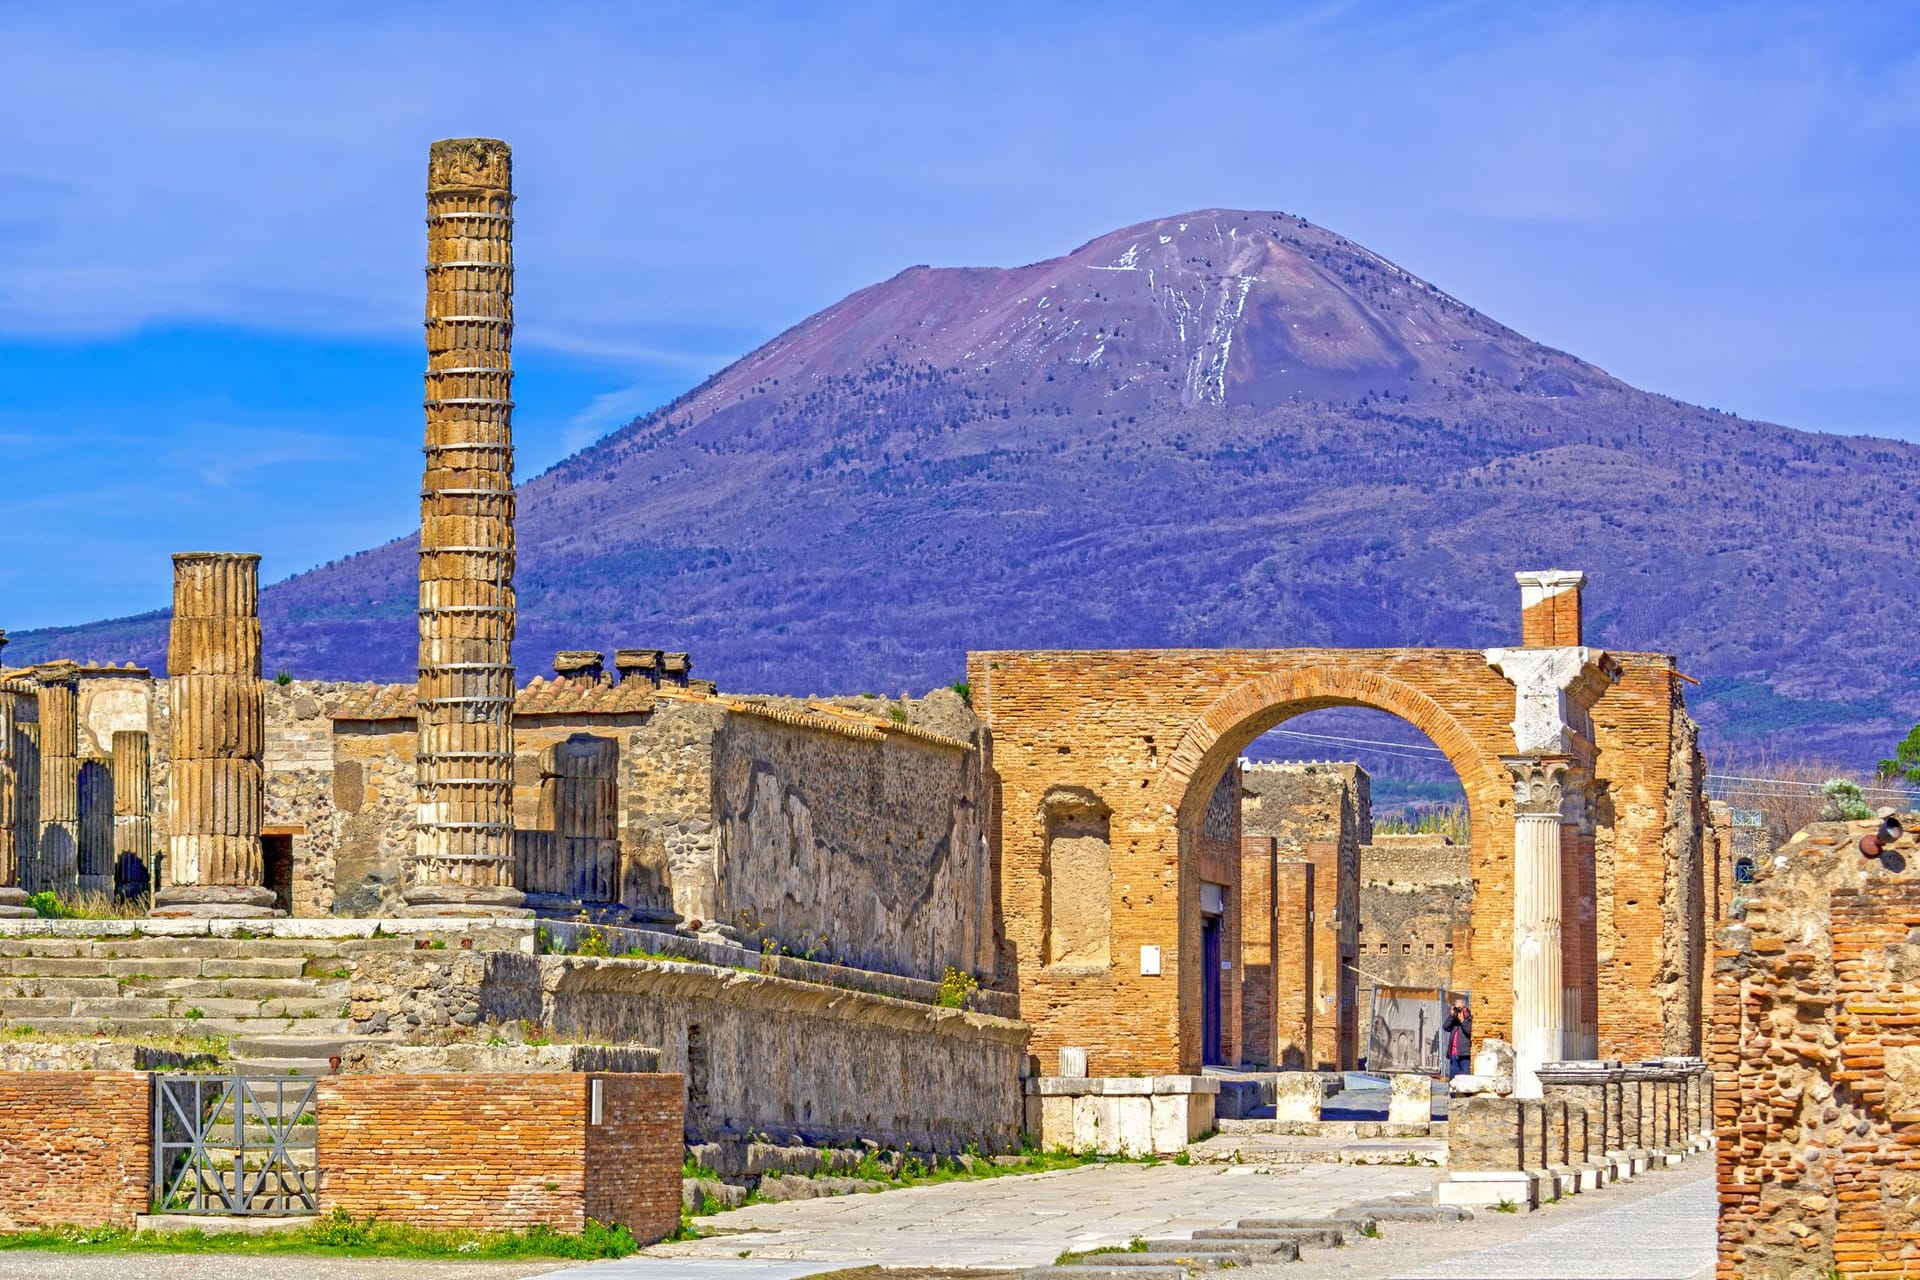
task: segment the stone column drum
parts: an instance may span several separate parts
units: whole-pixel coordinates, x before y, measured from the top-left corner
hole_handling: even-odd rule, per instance
[[[19,744],[21,736],[17,723],[17,707],[22,700],[31,701],[34,695],[32,687],[26,680],[0,680],[0,918],[32,916],[36,913],[25,905],[26,893],[20,886],[19,808],[21,800]]]
[[[28,889],[72,896],[78,890],[78,788],[80,761],[78,754],[78,667],[72,662],[55,662],[35,669],[39,687],[40,749],[40,827],[36,855],[28,871]]]
[[[261,677],[261,632],[258,614],[258,555],[186,552],[175,556],[174,610],[169,641],[170,756],[166,885],[156,892],[152,914],[159,916],[260,916],[277,914],[273,892],[265,887],[260,835],[264,809],[264,689]]]
[[[114,887],[112,870],[114,805],[111,762],[108,758],[88,757],[81,761],[78,773],[78,832],[77,855],[79,888],[84,892],[111,895]]]
[[[152,788],[149,734],[139,730],[118,730],[112,737],[113,823],[113,878],[121,893],[136,894],[147,892],[152,888]]]
[[[1572,760],[1566,756],[1502,757],[1515,782],[1514,949],[1513,959],[1515,1096],[1541,1097],[1540,1066],[1563,1057],[1563,1037],[1561,848],[1563,784]]]
[[[12,751],[14,759],[15,848],[18,871],[16,883],[30,891],[34,880],[39,834],[40,736],[38,683],[23,677],[12,680],[15,695],[13,704],[14,724]]]
[[[524,895],[513,883],[513,763],[515,506],[511,425],[512,209],[510,149],[495,139],[453,139],[433,143],[429,158],[425,405],[426,433],[420,557],[416,846],[404,894],[415,914],[524,914]]]

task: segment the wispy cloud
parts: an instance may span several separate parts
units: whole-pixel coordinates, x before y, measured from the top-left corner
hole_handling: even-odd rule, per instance
[[[561,441],[564,454],[575,453],[658,405],[658,388],[650,384],[632,386],[598,395],[568,419]]]

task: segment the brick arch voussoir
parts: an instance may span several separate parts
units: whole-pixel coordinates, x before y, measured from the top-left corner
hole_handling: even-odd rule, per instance
[[[1466,788],[1469,798],[1503,791],[1505,783],[1498,771],[1499,744],[1481,742],[1429,695],[1413,684],[1373,670],[1314,666],[1254,677],[1223,695],[1185,728],[1155,788],[1152,813],[1172,813],[1188,820],[1207,799],[1193,780],[1219,772],[1227,754],[1236,754],[1263,731],[1297,714],[1333,706],[1365,706],[1387,711],[1414,725],[1442,751]]]

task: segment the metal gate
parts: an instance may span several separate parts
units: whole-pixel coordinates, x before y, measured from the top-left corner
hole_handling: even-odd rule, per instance
[[[314,1105],[316,1078],[306,1076],[158,1075],[154,1077],[152,1209],[161,1213],[281,1216],[317,1212],[318,1168],[317,1116]]]

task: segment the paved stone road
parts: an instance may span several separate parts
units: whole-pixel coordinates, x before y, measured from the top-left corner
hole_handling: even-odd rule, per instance
[[[1432,1184],[1432,1169],[1297,1165],[1264,1170],[1247,1167],[1114,1164],[1051,1173],[924,1186],[877,1194],[752,1206],[707,1220],[728,1234],[651,1251],[673,1257],[737,1258],[744,1249],[751,1257],[913,1266],[1013,1267],[1051,1263],[1061,1251],[1124,1244],[1135,1236],[1174,1236],[1260,1214],[1324,1215],[1343,1205],[1374,1196],[1423,1190]]]
[[[1538,1219],[1542,1228],[1520,1238],[1399,1273],[1395,1280],[1457,1280],[1467,1276],[1498,1280],[1687,1280],[1711,1271],[1715,1257],[1715,1182],[1700,1169],[1656,1194],[1610,1207],[1555,1226],[1551,1209]],[[1649,1183],[1680,1175],[1678,1170],[1650,1177]],[[1579,1198],[1600,1202],[1605,1192]]]

